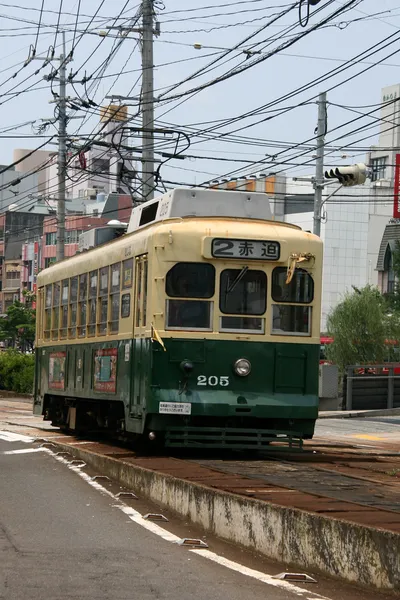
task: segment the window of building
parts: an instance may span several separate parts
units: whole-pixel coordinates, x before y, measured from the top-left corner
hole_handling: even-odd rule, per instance
[[[86,273],[79,276],[79,290],[78,317],[78,337],[85,337],[86,333],[87,315],[87,306],[88,284],[88,276]]]
[[[47,268],[52,264],[56,262],[56,261],[55,257],[46,257],[45,260],[45,268]]]
[[[166,281],[166,294],[171,297],[189,298],[210,298],[214,295],[215,289],[215,269],[213,265],[206,263],[188,263],[182,262],[175,265],[171,268],[167,274]]]
[[[117,333],[119,330],[119,321],[120,299],[120,284],[121,264],[117,263],[111,266],[110,296],[110,308],[111,312],[110,317],[110,333]]]
[[[50,232],[52,233],[46,233],[45,241],[45,245],[47,246],[52,245],[56,245],[56,233],[54,232]]]
[[[109,170],[109,164],[110,164],[108,159],[96,158],[92,160],[92,171],[96,173],[103,173],[108,174]]]
[[[54,340],[58,339],[59,319],[60,294],[60,283],[53,283],[53,298],[52,321],[52,339]]]
[[[314,283],[310,274],[306,271],[302,269],[296,269],[290,283],[286,285],[287,273],[287,269],[284,267],[278,267],[273,270],[272,279],[272,297],[275,302],[294,303],[304,303],[304,304],[312,302],[314,294]]]
[[[386,175],[387,157],[380,157],[371,159],[371,171],[372,169],[371,177],[371,181],[376,181],[380,179],[385,179]]]

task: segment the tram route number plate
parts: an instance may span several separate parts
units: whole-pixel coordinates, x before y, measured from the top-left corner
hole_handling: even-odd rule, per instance
[[[275,241],[261,240],[229,239],[216,238],[212,240],[212,256],[218,258],[237,258],[241,259],[245,258],[254,260],[275,261],[279,259],[280,253],[280,243]]]
[[[159,402],[159,414],[176,414],[191,415],[191,403],[164,402]]]

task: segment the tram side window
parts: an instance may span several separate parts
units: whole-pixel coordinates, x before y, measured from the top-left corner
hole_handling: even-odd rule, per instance
[[[213,302],[205,300],[215,295],[215,269],[213,265],[206,263],[194,263],[182,262],[173,266],[167,274],[166,281],[166,292],[169,297],[166,309],[167,316],[166,329],[212,330],[212,314]]]
[[[99,294],[98,300],[99,304],[99,314],[98,335],[106,335],[107,331],[108,319],[108,297],[109,291],[108,287],[109,281],[109,266],[100,269]]]
[[[296,269],[291,282],[286,285],[287,269],[284,267],[278,267],[274,269],[272,276],[272,298],[274,302],[272,306],[272,334],[279,335],[294,335],[311,336],[311,324],[312,306],[306,306],[313,301],[314,295],[314,283],[310,274],[303,269]]]
[[[69,290],[69,280],[67,279],[62,281],[61,305],[61,320],[60,337],[63,339],[67,337],[68,317],[68,312]]]
[[[44,336],[46,340],[50,339],[51,335],[51,329],[52,307],[52,284],[45,286],[45,319]]]
[[[221,316],[220,323],[220,330],[230,332],[245,330],[249,333],[255,333],[262,334],[265,330],[265,319],[260,317],[266,312],[267,275],[262,271],[256,270],[249,270],[246,266],[241,269],[227,269],[222,271],[220,279],[220,311],[226,315],[241,315],[239,316]]]
[[[60,283],[58,282],[53,284],[53,296],[52,301],[53,299],[52,320],[52,339],[57,341],[58,337],[59,322],[60,290]]]
[[[97,303],[98,274],[97,270],[90,272],[89,279],[89,308],[88,331],[88,336],[94,336],[96,332]]]
[[[123,289],[128,289],[132,288],[133,282],[133,259],[129,259],[124,261],[123,262],[123,274],[122,285]]]
[[[76,338],[77,311],[78,289],[78,277],[72,277],[70,280],[70,311],[69,334],[69,338]]]
[[[111,266],[110,298],[111,313],[110,316],[110,333],[118,333],[119,329],[119,313],[120,303],[121,265],[119,262]]]
[[[87,315],[87,298],[88,292],[87,288],[88,278],[87,272],[79,276],[79,298],[78,321],[78,337],[85,337],[86,333]]]

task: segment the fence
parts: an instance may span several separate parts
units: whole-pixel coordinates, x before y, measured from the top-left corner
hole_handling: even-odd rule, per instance
[[[387,363],[383,365],[361,365],[347,367],[343,388],[343,404],[346,410],[366,410],[392,408],[400,407],[400,373],[394,372],[399,370],[399,364],[393,365]]]

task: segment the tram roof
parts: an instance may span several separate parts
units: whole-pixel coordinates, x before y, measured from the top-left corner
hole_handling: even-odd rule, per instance
[[[176,188],[150,201],[146,202],[134,208],[129,222],[128,233],[135,231],[151,223],[171,218],[188,217],[232,217],[262,220],[272,220],[272,214],[268,195],[261,193],[244,191],[195,188]]]

